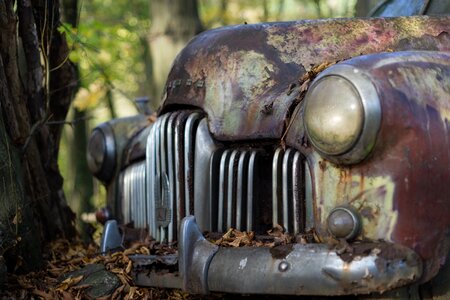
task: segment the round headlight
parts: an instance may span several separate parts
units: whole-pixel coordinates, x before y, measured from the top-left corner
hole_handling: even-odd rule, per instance
[[[90,171],[100,180],[105,182],[109,181],[112,177],[116,162],[116,149],[113,130],[106,122],[94,129],[88,143],[87,150],[87,161]]]
[[[316,86],[309,94],[305,105],[305,124],[307,132],[311,142],[317,149],[325,154],[332,155],[336,155],[344,153],[351,149],[359,137],[364,123],[364,109],[359,94],[348,80],[338,76],[328,76],[317,82]]]
[[[104,161],[106,150],[105,138],[103,133],[100,129],[95,129],[92,134],[89,141],[88,145],[87,154],[87,162],[90,170],[94,175],[100,171]]]
[[[377,92],[369,77],[363,74],[353,66],[342,64],[333,66],[321,73],[312,84],[305,97],[303,121],[305,130],[309,140],[314,148],[321,154],[330,160],[339,163],[356,163],[365,158],[372,149],[375,142],[381,119],[381,107]]]

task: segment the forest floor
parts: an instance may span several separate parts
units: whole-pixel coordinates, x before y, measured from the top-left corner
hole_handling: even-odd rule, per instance
[[[128,255],[145,253],[149,250],[143,245],[136,245],[125,251],[101,256],[98,245],[92,244],[85,244],[79,241],[58,240],[48,246],[44,258],[46,266],[43,270],[22,275],[8,274],[4,287],[0,289],[0,299],[132,299],[194,299],[187,294],[179,290],[150,288],[146,288],[134,286],[131,274],[132,268],[132,262]],[[85,273],[81,270],[90,269],[94,272],[99,271],[100,280],[91,280],[88,284],[85,279],[92,274],[89,270]],[[104,280],[108,276],[111,280]],[[99,284],[101,284],[99,292]]]
[[[57,240],[46,247],[44,258],[45,265],[43,270],[21,275],[8,273],[5,284],[0,287],[0,300],[7,299],[62,299],[66,300],[79,299],[167,299],[175,300],[184,299],[266,299],[271,296],[258,296],[222,294],[216,293],[205,296],[192,295],[177,289],[150,288],[135,286],[133,279],[133,262],[129,256],[136,254],[167,254],[171,252],[175,253],[176,249],[162,246],[157,243],[142,242],[132,244],[124,251],[101,255],[99,246],[94,243],[86,244],[79,241]],[[255,241],[251,235],[234,230],[231,230],[217,239],[215,243],[228,247],[251,246],[264,246],[262,242]],[[278,230],[270,234],[284,244],[288,237]]]

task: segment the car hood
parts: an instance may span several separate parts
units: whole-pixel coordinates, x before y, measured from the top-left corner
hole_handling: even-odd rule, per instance
[[[299,79],[314,66],[326,62],[334,62],[365,54],[389,51],[424,50],[449,51],[450,39],[450,17],[439,17],[418,16],[410,17],[361,19],[335,19],[231,26],[207,31],[193,38],[177,57],[168,76],[160,113],[172,110],[181,105],[195,106],[205,111],[208,116],[209,129],[216,139],[225,141],[230,140],[275,139],[282,136],[287,118],[299,99],[300,88]]]

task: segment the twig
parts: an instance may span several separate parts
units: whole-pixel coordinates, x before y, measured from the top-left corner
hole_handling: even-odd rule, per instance
[[[90,116],[86,116],[86,117],[75,119],[71,121],[64,121],[66,120],[60,121],[50,121],[45,124],[49,125],[69,125],[73,127],[76,124],[82,121],[89,120],[93,119],[94,118]]]
[[[28,146],[31,140],[31,139],[37,130],[39,128],[51,118],[51,115],[46,115],[40,120],[33,124],[33,125],[30,130],[30,132],[22,148],[21,149],[22,153],[25,153],[26,149]]]

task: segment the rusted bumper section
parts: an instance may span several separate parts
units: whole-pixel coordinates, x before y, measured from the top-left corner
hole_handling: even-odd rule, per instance
[[[139,272],[136,277],[138,285],[180,287],[191,293],[205,294],[211,291],[250,294],[324,295],[365,294],[375,292],[381,292],[402,286],[414,282],[421,276],[422,266],[420,258],[411,250],[401,246],[383,243],[362,255],[356,255],[351,261],[342,259],[334,249],[330,250],[330,246],[324,244],[292,245],[276,249],[263,247],[223,248],[209,242],[204,238],[197,225],[194,217],[190,216],[183,219],[180,230],[179,251],[179,266],[180,276],[168,276],[164,274]]]
[[[326,244],[291,245],[277,251],[264,247],[226,248],[219,247],[205,240],[200,231],[193,216],[189,216],[183,220],[180,230],[180,270],[183,281],[183,288],[190,292],[197,293],[205,293],[209,291],[216,291],[238,293],[246,293],[306,295],[340,295],[360,293],[381,292],[413,282],[420,277],[422,268],[420,259],[414,252],[404,247],[393,245],[389,255],[383,255],[387,248],[383,247],[383,251],[376,247],[364,256],[354,257],[352,261],[345,261],[333,250]]]

